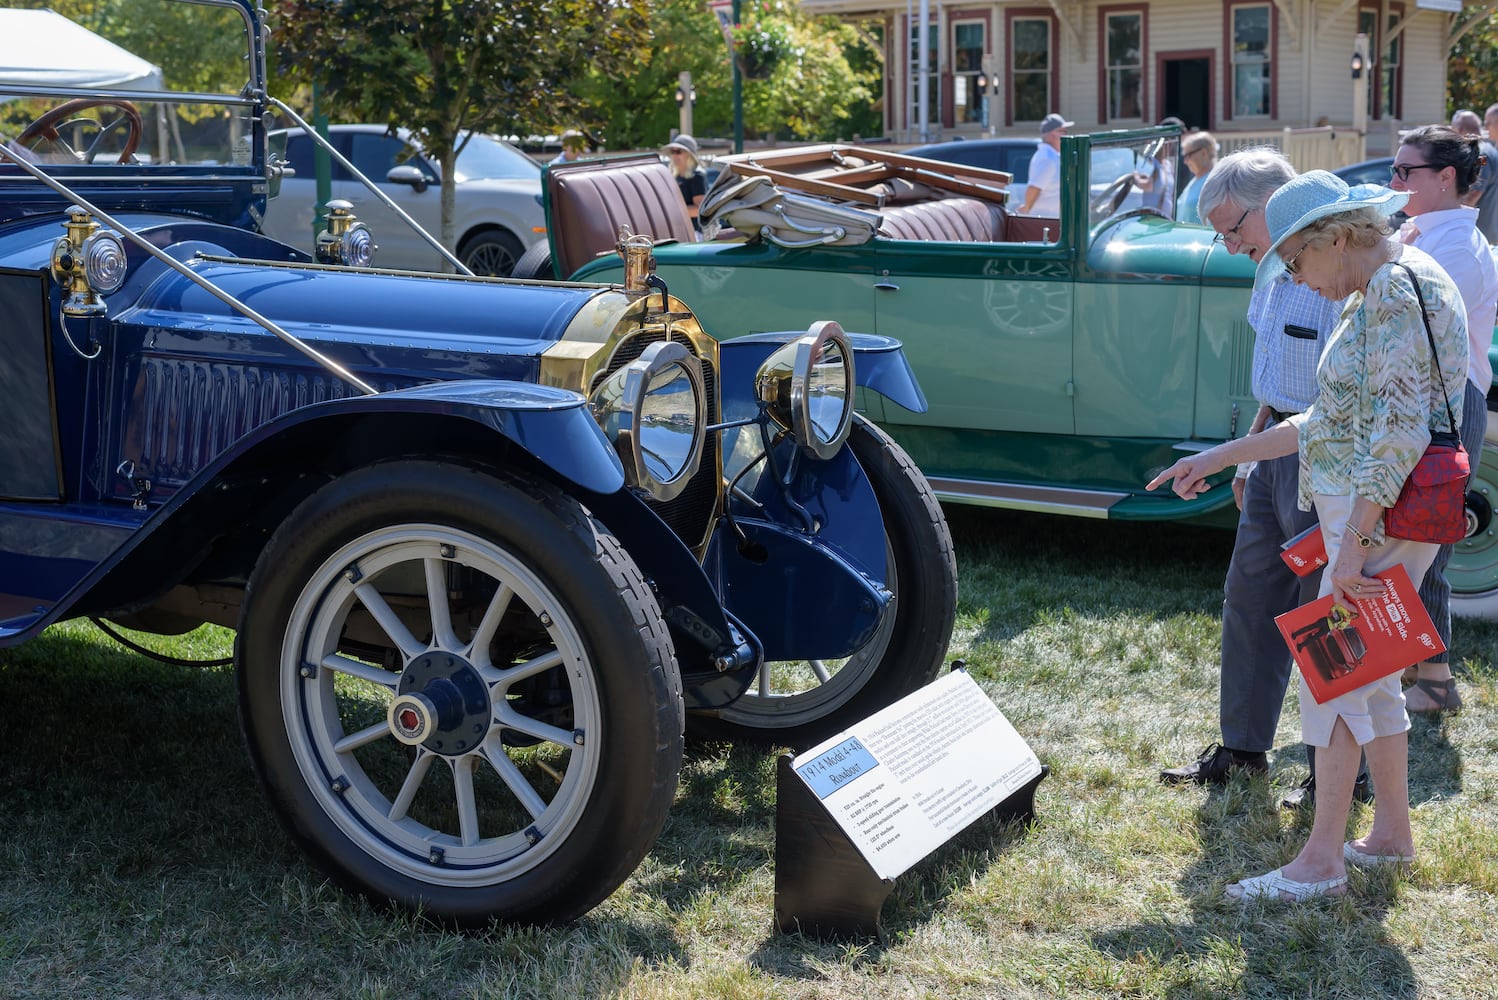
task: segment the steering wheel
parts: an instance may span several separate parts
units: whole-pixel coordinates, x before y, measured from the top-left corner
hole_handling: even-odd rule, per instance
[[[123,125],[127,130],[118,163],[130,163],[143,135],[143,119],[137,107],[130,101],[105,99],[79,98],[64,102],[31,122],[17,137],[16,142],[24,146],[39,139],[59,145],[74,158],[84,163],[93,163],[101,143],[108,134]],[[121,114],[105,124],[93,118],[78,118],[73,121],[89,122],[99,130],[99,134],[82,154],[61,138],[59,127],[74,123],[68,120],[78,113],[100,107],[117,109]]]
[[[1117,178],[1088,204],[1093,217],[1102,218],[1112,215],[1125,198],[1133,184],[1133,173],[1126,173]]]

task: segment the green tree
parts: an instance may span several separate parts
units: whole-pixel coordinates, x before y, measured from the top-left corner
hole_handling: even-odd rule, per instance
[[[275,0],[270,4],[281,63],[294,65],[319,84],[328,111],[352,118],[409,127],[442,170],[441,237],[448,246],[453,241],[454,161],[472,132],[530,133],[581,116],[585,104],[570,84],[593,73],[612,78],[630,73],[651,40],[648,0]]]
[[[1481,117],[1486,108],[1498,100],[1498,17],[1493,13],[1498,3],[1467,4],[1469,9],[1461,16],[1455,32],[1458,37],[1450,52],[1447,65],[1448,113],[1460,108],[1473,109]]]

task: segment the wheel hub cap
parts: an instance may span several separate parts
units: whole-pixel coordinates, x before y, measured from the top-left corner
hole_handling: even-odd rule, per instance
[[[490,727],[493,714],[488,688],[474,667],[463,658],[449,652],[431,651],[418,656],[405,669],[387,714],[387,720],[396,739],[409,746],[423,746],[435,753],[454,756],[472,752],[482,743]]]

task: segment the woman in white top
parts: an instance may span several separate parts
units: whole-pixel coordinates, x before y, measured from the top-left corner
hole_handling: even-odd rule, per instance
[[[1477,136],[1464,136],[1445,126],[1426,126],[1405,135],[1393,161],[1390,187],[1410,194],[1405,210],[1410,218],[1399,233],[1402,241],[1427,252],[1442,266],[1459,289],[1466,311],[1470,356],[1460,435],[1476,470],[1487,426],[1486,394],[1493,377],[1488,355],[1498,304],[1498,269],[1485,237],[1476,227],[1477,209],[1463,206],[1462,199],[1481,171],[1484,161]],[[1431,713],[1458,708],[1462,702],[1452,677],[1447,652],[1418,665],[1414,677],[1415,686],[1406,693],[1407,711]],[[1421,586],[1420,594],[1445,644],[1450,644],[1450,587],[1443,573],[1453,547],[1442,545]]]

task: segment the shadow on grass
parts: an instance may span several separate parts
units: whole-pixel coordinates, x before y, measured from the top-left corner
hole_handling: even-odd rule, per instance
[[[1282,791],[1264,777],[1238,777],[1223,788],[1208,790],[1196,816],[1202,851],[1180,876],[1179,890],[1191,913],[1186,920],[1148,919],[1091,936],[1092,946],[1118,960],[1199,969],[1204,981],[1190,981],[1187,995],[1356,997],[1416,998],[1416,978],[1402,947],[1385,924],[1398,876],[1391,870],[1364,872],[1350,867],[1349,893],[1341,898],[1294,903],[1229,901],[1222,894],[1229,883],[1279,867],[1294,858],[1310,829],[1309,812],[1285,829],[1278,826],[1278,800]]]
[[[1098,616],[1126,611],[1162,617],[1186,613],[1221,614],[1221,587],[1234,539],[1232,531],[1192,525],[1102,521],[971,507],[946,507],[945,511],[954,540],[962,583],[958,615],[985,609],[989,612],[978,637],[984,641],[1002,641],[1020,634],[1040,617],[1063,607],[1083,608]]]

